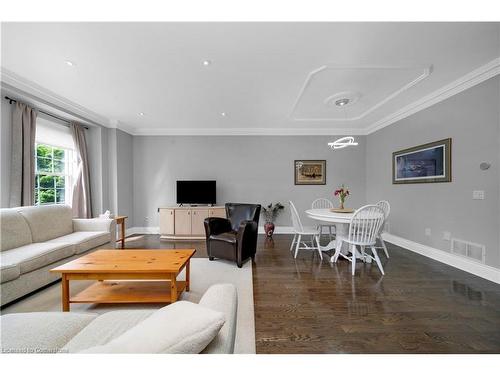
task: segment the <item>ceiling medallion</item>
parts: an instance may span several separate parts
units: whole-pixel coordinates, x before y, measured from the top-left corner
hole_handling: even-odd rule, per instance
[[[355,142],[354,137],[350,136],[346,136],[338,139],[333,142],[329,142],[328,145],[329,146],[333,149],[339,149],[344,148],[350,146],[355,146],[359,144]]]

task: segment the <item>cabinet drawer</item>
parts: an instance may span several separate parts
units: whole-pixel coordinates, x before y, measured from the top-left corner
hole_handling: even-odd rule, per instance
[[[226,215],[225,208],[213,208],[209,209],[209,216],[212,217],[217,217],[226,218]]]

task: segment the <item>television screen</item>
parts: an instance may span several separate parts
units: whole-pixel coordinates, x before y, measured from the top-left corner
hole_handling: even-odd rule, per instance
[[[216,204],[216,181],[212,180],[202,181],[181,181],[177,180],[177,204]]]

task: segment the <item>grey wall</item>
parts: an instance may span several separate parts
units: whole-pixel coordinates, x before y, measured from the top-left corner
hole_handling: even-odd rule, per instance
[[[126,226],[131,227],[134,221],[134,196],[133,191],[134,175],[133,164],[134,166],[133,153],[133,137],[129,134],[120,130],[116,130],[116,140],[117,164],[116,168],[117,172],[117,214],[128,216],[129,220],[126,220]]]
[[[329,137],[321,136],[223,136],[197,137],[140,136],[133,137],[134,153],[134,210],[135,218],[134,227],[158,226],[158,207],[173,205],[176,201],[175,182],[179,179],[215,179],[217,183],[217,200],[219,205],[229,201],[260,203],[294,201],[299,211],[304,212],[315,198],[322,197],[333,199],[332,192],[337,186],[345,182],[350,188],[353,194],[346,204],[354,208],[365,203],[365,141],[363,137],[358,138],[359,146],[336,151],[331,150],[327,145]],[[294,159],[327,159],[327,184],[318,186],[294,186]],[[277,221],[278,225],[291,226],[288,207],[286,211]]]
[[[86,132],[91,178],[92,204],[94,217],[106,210],[110,209],[113,213],[118,211],[117,202],[113,211],[112,198],[118,195],[117,190],[118,182],[113,185],[115,190],[111,192],[110,181],[109,148],[108,141],[113,138],[115,147],[111,147],[112,152],[114,152],[115,172],[117,167],[118,153],[116,146],[117,137],[124,138],[129,138],[128,143],[122,143],[121,151],[119,156],[130,166],[132,165],[131,155],[132,149],[131,137],[129,134],[113,129],[114,138],[108,135],[109,129],[97,126],[90,126]],[[13,106],[6,100],[1,100],[0,147],[0,207],[9,207],[10,175],[11,143],[11,132],[12,110]],[[128,198],[122,200],[124,207],[123,211],[131,214],[132,200],[130,194],[132,183],[132,172],[130,168],[125,172],[125,168],[122,163],[122,175],[128,175],[130,180],[123,183],[123,189],[125,193],[121,195]],[[114,181],[118,181],[116,176]]]
[[[11,142],[11,133],[12,107],[8,101],[1,99],[1,113],[0,136],[0,207],[9,207],[10,179]]]
[[[486,264],[500,268],[499,223],[500,207],[500,177],[499,173],[500,127],[499,103],[500,81],[498,76],[476,86],[368,136],[366,150],[367,200],[373,202],[385,198],[391,202],[390,231],[398,236],[446,251],[450,251],[450,242],[443,240],[443,231],[450,231],[453,237],[486,245]],[[398,150],[449,137],[452,137],[452,183],[440,183],[393,185],[391,170],[392,152]],[[485,190],[485,200],[472,200],[472,190]],[[484,161],[491,163],[491,168],[486,171],[480,170],[479,164]],[[425,236],[425,228],[431,228],[432,236]]]

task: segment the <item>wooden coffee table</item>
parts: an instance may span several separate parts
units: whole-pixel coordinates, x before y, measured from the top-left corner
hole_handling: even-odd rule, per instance
[[[195,254],[195,249],[171,250],[138,250],[97,250],[49,271],[62,274],[62,311],[69,311],[70,303],[170,303],[175,302],[184,290],[189,291],[190,277],[190,259]],[[70,296],[69,280],[94,280],[98,281],[71,298]],[[177,276],[185,268],[185,281],[177,281]]]

